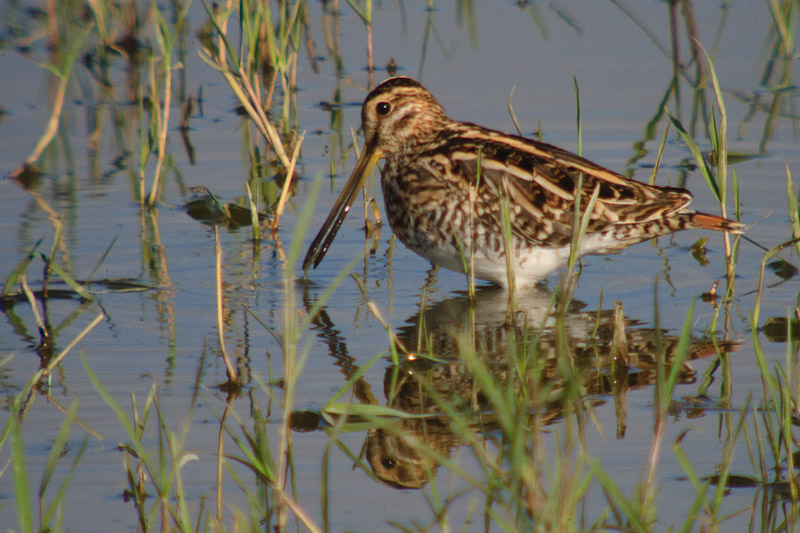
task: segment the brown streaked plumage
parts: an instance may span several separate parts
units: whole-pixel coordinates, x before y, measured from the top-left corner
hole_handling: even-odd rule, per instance
[[[568,261],[577,193],[583,214],[596,190],[597,198],[578,254],[602,254],[618,251],[638,242],[680,230],[698,228],[741,233],[742,225],[715,215],[693,212],[688,206],[693,196],[685,189],[653,186],[634,181],[555,146],[450,119],[430,92],[411,78],[396,77],[385,81],[368,94],[361,111],[365,146],[352,174],[308,252],[303,265],[305,272],[320,263],[367,176],[379,159],[385,159],[381,181],[388,218],[393,231],[408,248],[437,265],[463,273],[465,263],[474,265],[474,276],[506,286],[508,277],[503,232],[503,206],[507,204],[511,226],[514,270],[517,284],[532,284]],[[580,174],[583,188],[576,192]]]

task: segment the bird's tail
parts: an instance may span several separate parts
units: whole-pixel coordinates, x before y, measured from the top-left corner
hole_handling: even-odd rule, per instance
[[[672,214],[662,218],[629,224],[620,224],[614,227],[613,236],[615,244],[611,245],[606,243],[605,251],[610,252],[620,250],[638,242],[683,230],[704,229],[740,234],[744,232],[745,228],[743,224],[715,215],[687,210],[682,212]]]
[[[688,214],[688,220],[689,224],[683,229],[689,229],[694,228],[707,229],[719,231],[723,231],[735,234],[743,234],[745,227],[743,224],[715,215],[699,212]]]

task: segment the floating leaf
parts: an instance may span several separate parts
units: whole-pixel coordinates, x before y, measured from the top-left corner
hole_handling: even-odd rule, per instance
[[[796,339],[800,338],[800,321],[793,319],[789,320],[785,317],[770,317],[764,323],[762,330],[767,339],[773,342],[787,342],[790,334],[792,339]]]
[[[783,280],[787,280],[792,278],[797,274],[798,270],[795,266],[788,262],[779,258],[772,262],[767,265],[773,272],[777,276]]]
[[[183,205],[190,217],[201,222],[214,225],[219,224],[225,224],[230,228],[236,228],[244,226],[250,226],[252,222],[251,210],[246,207],[231,203],[224,205],[205,187],[197,188],[198,194],[191,200]],[[264,213],[258,213],[258,219],[262,221],[268,218]]]
[[[209,195],[194,199],[186,203],[184,207],[191,218],[202,222],[213,223],[220,223],[227,220],[227,215],[224,208],[213,197]]]
[[[289,424],[292,430],[300,432],[305,432],[317,430],[324,426],[324,420],[320,413],[310,410],[299,410],[291,412]]]
[[[734,164],[751,160],[753,159],[766,157],[762,154],[749,152],[730,152],[729,150],[727,157],[728,164]],[[717,161],[716,152],[712,152],[708,153],[708,159],[711,165],[715,167],[717,166]]]
[[[691,246],[690,250],[692,255],[699,264],[704,267],[708,265],[709,261],[706,256],[706,245],[708,241],[708,237],[702,237]]]
[[[141,282],[137,280],[126,278],[108,278],[100,280],[86,281],[80,283],[87,285],[105,287],[106,291],[98,290],[92,290],[96,293],[109,292],[115,293],[130,292],[141,292],[158,288],[158,286]]]
[[[732,475],[734,474],[726,476],[725,481],[725,486],[731,488],[759,487],[763,484],[755,478],[749,476],[739,475]],[[703,478],[703,481],[708,481],[715,485],[719,483],[721,476],[719,475],[713,475]]]

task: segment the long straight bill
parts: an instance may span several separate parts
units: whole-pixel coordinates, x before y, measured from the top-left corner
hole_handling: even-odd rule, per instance
[[[324,257],[335,237],[343,221],[347,215],[357,194],[377,162],[383,156],[382,152],[378,149],[365,146],[353,172],[344,187],[321,229],[310,246],[303,263],[304,276],[307,276],[310,267],[316,268]]]

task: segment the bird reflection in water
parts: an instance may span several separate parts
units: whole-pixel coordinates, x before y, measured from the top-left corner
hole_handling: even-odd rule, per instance
[[[478,289],[473,305],[465,294],[437,303],[423,310],[398,331],[398,339],[410,352],[398,366],[388,365],[384,381],[385,405],[416,416],[378,425],[368,432],[363,452],[376,477],[386,484],[401,488],[422,488],[441,462],[462,444],[443,408],[458,413],[461,423],[490,440],[499,434],[500,423],[469,362],[463,357],[464,349],[473,350],[492,380],[506,390],[511,386],[519,398],[528,395],[531,423],[546,425],[563,418],[565,411],[599,405],[614,399],[617,439],[625,436],[627,391],[656,383],[659,345],[668,374],[679,347],[679,337],[623,317],[621,308],[587,312],[584,304],[574,301],[559,320],[553,312],[552,293],[537,286],[518,296],[518,319],[513,327],[506,324],[507,292],[490,286]],[[325,312],[315,324],[347,378],[355,374],[354,363]],[[689,361],[718,354],[712,341],[692,339],[685,360],[681,362],[676,383],[684,384],[696,382],[696,373]],[[354,383],[355,397],[363,404],[379,404],[362,378]],[[735,342],[716,343],[721,351],[735,350]],[[520,383],[520,365],[527,367],[524,384]]]

